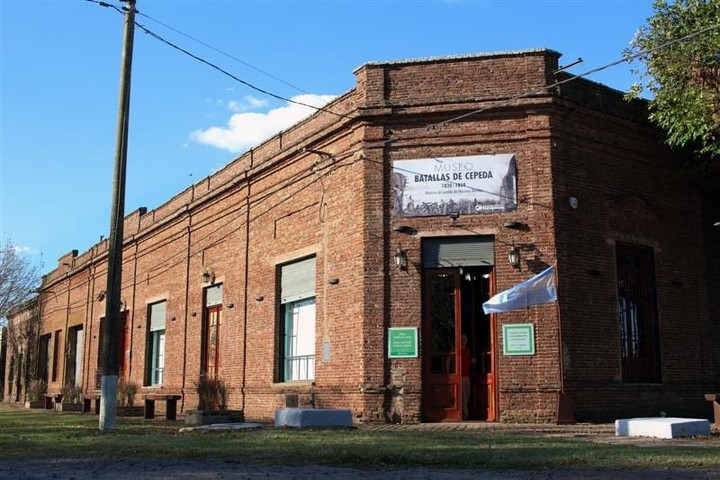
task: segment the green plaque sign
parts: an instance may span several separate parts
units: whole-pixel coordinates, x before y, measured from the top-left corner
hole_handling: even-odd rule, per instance
[[[535,355],[534,324],[512,324],[510,325],[503,325],[503,355]]]
[[[388,328],[388,358],[418,358],[418,329],[414,327],[397,327],[397,328]]]

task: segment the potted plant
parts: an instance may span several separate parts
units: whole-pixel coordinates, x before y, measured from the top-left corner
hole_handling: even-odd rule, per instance
[[[62,395],[62,399],[59,405],[60,411],[69,411],[82,412],[82,394],[83,392],[82,387],[69,383],[64,386],[61,391]]]
[[[33,379],[28,383],[27,394],[27,399],[25,404],[25,408],[40,409],[45,407],[45,395],[47,392],[47,384],[44,380],[38,379]]]
[[[228,390],[227,385],[222,379],[208,377],[202,374],[199,379],[195,384],[195,388],[198,395],[198,410],[189,410],[186,412],[185,421],[187,425],[203,425],[219,423],[226,423],[241,422],[245,419],[242,410],[228,410],[227,406]]]
[[[144,413],[142,406],[135,406],[135,396],[139,389],[138,384],[132,381],[127,381],[123,379],[119,379],[117,387],[117,416],[142,416]]]

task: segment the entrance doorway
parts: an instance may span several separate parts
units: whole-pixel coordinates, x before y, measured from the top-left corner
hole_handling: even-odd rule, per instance
[[[423,416],[426,421],[496,420],[496,400],[494,348],[495,329],[490,316],[483,313],[482,303],[490,297],[492,266],[472,266],[470,267],[430,268],[424,270],[423,327]],[[464,336],[471,361],[464,364],[469,382],[463,382],[463,367],[462,350]],[[464,398],[467,403],[465,414],[463,406]]]

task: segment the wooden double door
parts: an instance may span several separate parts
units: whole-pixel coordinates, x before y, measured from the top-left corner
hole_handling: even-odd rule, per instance
[[[491,293],[492,267],[470,267],[466,268],[444,268],[428,269],[424,271],[423,308],[423,419],[432,422],[473,420],[496,421],[495,341],[495,330],[491,316],[483,314],[482,303],[488,299]],[[471,360],[469,371],[469,395],[467,382],[463,386],[462,375],[462,336],[468,337],[466,344]],[[467,413],[463,414],[463,395],[469,396]]]

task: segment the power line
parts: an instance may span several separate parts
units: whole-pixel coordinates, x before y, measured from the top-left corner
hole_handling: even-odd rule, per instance
[[[427,129],[437,128],[496,107],[509,104],[518,99],[542,93],[548,90],[564,84],[649,54],[672,45],[689,39],[706,32],[720,27],[720,24],[704,28],[680,38],[669,41],[652,49],[640,52],[631,56],[610,63],[578,75],[574,75],[540,88],[522,93],[501,101],[495,102],[491,105],[438,123],[427,125]],[[293,101],[258,88],[236,77],[213,64],[171,43],[140,24],[136,23],[138,27],[152,36],[187,55],[210,66],[240,82],[263,93],[285,101],[296,103],[321,111],[325,111],[338,115],[331,111]],[[276,185],[277,190],[266,192],[251,201],[251,206],[277,193],[285,187],[307,178],[310,174],[297,174],[289,179]],[[318,181],[322,182],[322,177],[328,173],[324,173],[295,192],[282,199],[278,203],[255,215],[250,221],[254,221],[292,198],[299,192],[308,188]],[[162,274],[179,263],[186,260],[183,256],[178,262],[152,266],[145,272],[152,278]],[[209,236],[220,231],[236,218],[232,217],[228,222],[219,226],[207,235],[193,241],[196,247]],[[218,241],[222,241],[245,225],[242,221],[240,226],[224,234],[220,240],[213,241],[210,245],[216,245]],[[120,9],[105,2],[93,0],[85,0],[99,5],[113,8],[122,14]],[[243,62],[198,40],[193,39],[241,63]],[[386,143],[402,139],[402,137],[391,136],[381,142]],[[367,159],[383,166],[384,162]],[[241,208],[227,214],[242,212]],[[145,15],[144,16],[162,24],[162,23]],[[191,255],[189,251],[181,253]],[[192,39],[191,37],[178,31],[178,32]],[[348,118],[352,118],[346,115],[339,115]],[[171,254],[170,258],[176,256]]]
[[[541,94],[551,89],[561,85],[599,72],[623,63],[632,61],[637,58],[649,55],[654,52],[687,40],[714,29],[720,28],[720,24],[716,24],[702,29],[679,38],[671,40],[651,49],[642,51],[577,75],[573,75],[567,78],[539,88],[519,94],[489,106],[478,109],[442,122],[428,125],[426,129],[433,129],[477,114],[499,106],[507,105],[519,99],[536,95]]]
[[[161,21],[139,11],[138,15],[146,18],[189,39],[243,65],[298,91],[299,92],[319,98],[315,95],[283,79],[257,67],[234,56],[195,37],[181,31]]]
[[[328,113],[343,118],[352,118],[351,116],[333,111],[324,107],[319,107],[303,102],[291,99],[274,93],[259,87],[236,76],[219,66],[191,52],[168,40],[136,21],[135,25],[146,33],[157,40],[186,55],[214,69],[240,83],[260,93],[282,101],[301,106],[320,112]],[[93,0],[86,0],[88,2],[111,8],[124,15],[123,10],[113,5],[103,1]],[[249,66],[267,75],[291,86],[292,85],[269,74],[247,64]],[[206,44],[205,45],[218,51],[220,51]],[[234,60],[243,62],[232,57]],[[183,34],[189,38],[193,38],[187,35]],[[201,43],[205,43],[195,40]]]

